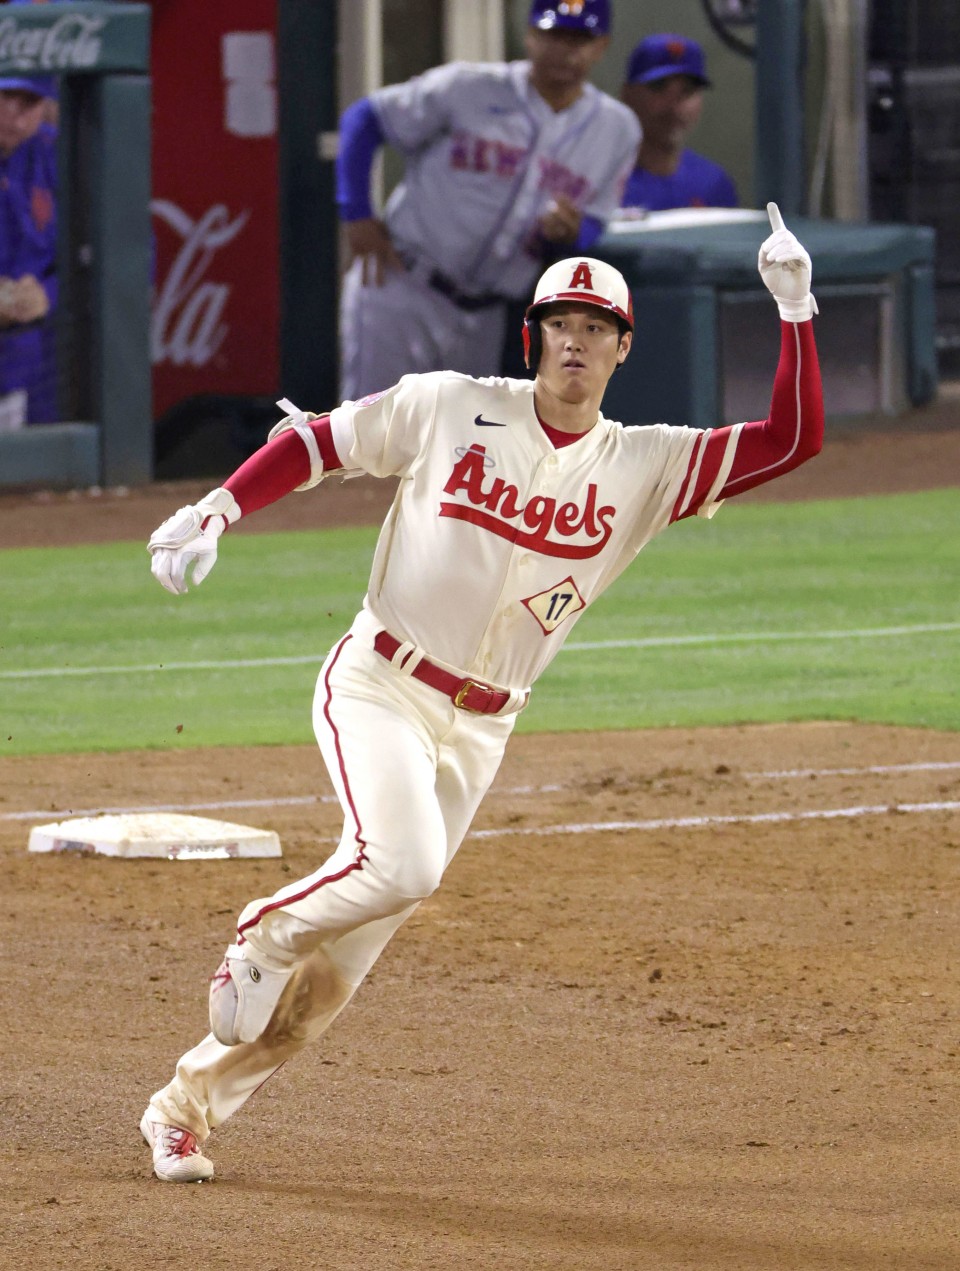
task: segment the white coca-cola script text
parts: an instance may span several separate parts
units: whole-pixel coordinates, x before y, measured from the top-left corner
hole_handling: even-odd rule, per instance
[[[238,236],[250,218],[250,210],[240,211],[232,220],[226,205],[214,204],[196,220],[173,202],[158,199],[151,202],[151,213],[172,230],[181,243],[164,277],[160,278],[155,292],[151,322],[151,360],[156,365],[168,362],[176,366],[202,367],[209,364],[227,336],[228,328],[223,316],[232,290],[228,284],[206,278],[207,272],[217,252]]]
[[[0,19],[0,60],[10,64],[10,69],[22,71],[42,71],[51,72],[90,68],[96,65],[100,57],[102,44],[100,35],[106,23],[107,18],[70,14],[45,27],[21,26],[14,17]]]

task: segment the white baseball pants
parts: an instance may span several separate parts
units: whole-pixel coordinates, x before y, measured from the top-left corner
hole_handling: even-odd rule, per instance
[[[498,375],[505,333],[506,303],[498,303],[467,313],[412,272],[387,270],[382,286],[362,285],[361,260],[355,261],[343,279],[340,306],[341,400],[353,400],[394,386],[404,374],[449,370],[480,377]],[[519,343],[521,331],[510,333]]]
[[[257,959],[276,968],[298,966],[297,1004],[292,1018],[272,1024],[257,1041],[227,1048],[210,1035],[180,1058],[174,1079],[150,1099],[154,1119],[191,1130],[201,1142],[285,1062],[324,1031],[345,1006],[395,931],[439,884],[499,766],[517,715],[481,716],[460,711],[443,694],[402,674],[370,648],[367,614],[327,657],[318,679],[314,705],[314,726],[322,753],[345,814],[341,844],[320,870],[243,909],[237,928]]]

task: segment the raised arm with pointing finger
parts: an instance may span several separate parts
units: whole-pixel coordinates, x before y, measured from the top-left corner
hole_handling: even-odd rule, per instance
[[[776,203],[771,202],[766,205],[772,232],[760,247],[758,266],[763,281],[777,302],[781,317],[787,322],[802,322],[808,320],[819,311],[811,291],[812,269],[809,255],[796,238],[787,228]]]

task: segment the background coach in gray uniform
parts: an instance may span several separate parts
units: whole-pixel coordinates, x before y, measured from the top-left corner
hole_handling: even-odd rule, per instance
[[[616,209],[639,142],[639,126],[632,111],[589,83],[587,77],[607,48],[610,25],[610,0],[583,0],[579,5],[533,0],[525,42],[528,60],[509,63],[453,63],[435,68],[404,83],[380,89],[350,106],[341,118],[336,197],[353,260],[343,284],[340,315],[342,398],[355,399],[393,385],[404,373],[452,370],[480,376],[498,373],[509,301],[527,297],[544,264],[573,250],[584,251],[599,237],[606,219]],[[404,178],[389,199],[382,221],[372,214],[369,175],[377,148],[386,141],[405,158]]]

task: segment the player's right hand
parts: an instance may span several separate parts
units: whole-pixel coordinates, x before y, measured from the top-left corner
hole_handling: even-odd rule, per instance
[[[796,237],[786,227],[776,203],[766,204],[773,232],[762,244],[759,251],[758,268],[764,283],[777,302],[781,318],[794,323],[808,321],[818,310],[815,299],[811,292],[812,266],[809,254]]]
[[[218,540],[223,531],[240,516],[240,509],[229,491],[218,487],[197,504],[183,507],[159,526],[147,543],[151,557],[151,573],[164,588],[176,596],[187,592],[187,573],[192,565],[191,582],[196,586],[204,580],[216,563]]]
[[[403,270],[404,266],[393,244],[386,226],[382,220],[370,217],[346,222],[346,237],[351,256],[362,260],[362,281],[364,286],[382,286],[387,269]]]

